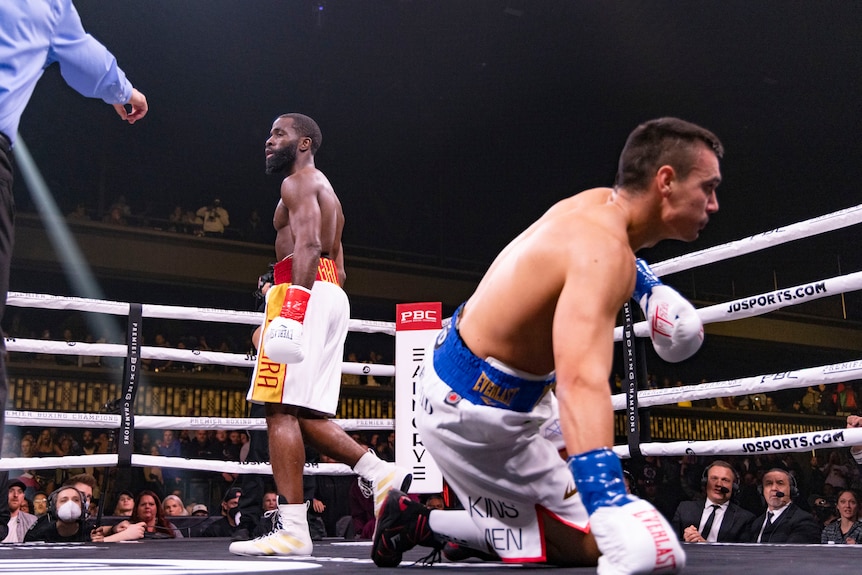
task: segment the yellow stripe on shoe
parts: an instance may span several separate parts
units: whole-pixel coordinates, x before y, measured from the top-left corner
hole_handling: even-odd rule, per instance
[[[234,554],[250,556],[271,556],[310,555],[314,546],[308,537],[299,537],[283,532],[276,532],[253,540],[232,542],[228,550]]]
[[[385,475],[374,483],[374,513],[377,518],[389,492],[393,488],[407,493],[412,482],[412,474],[405,469],[392,465]]]

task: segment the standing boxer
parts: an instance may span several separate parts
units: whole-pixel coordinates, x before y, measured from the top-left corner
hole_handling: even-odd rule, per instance
[[[349,303],[341,286],[346,278],[341,240],[344,220],[341,204],[326,176],[315,167],[314,156],[323,138],[315,120],[300,114],[286,114],[276,118],[265,146],[266,172],[284,174],[273,221],[277,233],[275,248],[278,261],[273,271],[274,285],[267,291],[264,329],[248,399],[265,405],[270,458],[275,483],[280,497],[271,533],[256,539],[231,543],[230,552],[242,555],[309,555],[312,549],[303,494],[304,441],[327,456],[352,467],[359,476],[372,483],[376,500],[381,502],[391,487],[407,490],[412,478],[408,472],[380,459],[349,437],[331,418],[336,412],[340,388],[343,348],[348,329]]]
[[[504,561],[599,567],[599,573],[675,573],[685,565],[685,555],[670,525],[650,503],[626,493],[620,461],[613,451],[613,413],[608,382],[612,365],[613,333],[618,312],[633,293],[662,298],[649,277],[636,266],[635,252],[667,238],[693,242],[718,208],[716,189],[721,180],[719,161],[724,149],[716,136],[703,128],[675,118],[663,118],[640,125],[630,135],[621,154],[615,187],[590,189],[558,203],[506,247],[491,266],[472,297],[458,309],[427,355],[420,378],[421,396],[416,421],[423,441],[465,507],[464,511],[428,510],[394,490],[389,493],[379,515],[371,556],[378,566],[398,566],[403,552],[417,544],[440,548],[442,539],[498,556]],[[542,424],[558,413],[569,463],[558,457],[556,447],[539,433]]]

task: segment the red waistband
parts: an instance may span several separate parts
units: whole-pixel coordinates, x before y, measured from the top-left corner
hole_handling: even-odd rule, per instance
[[[316,281],[323,281],[339,285],[337,266],[333,259],[321,257],[318,266],[316,277]],[[274,268],[274,282],[276,285],[286,283],[292,283],[292,258],[288,257],[276,264]]]

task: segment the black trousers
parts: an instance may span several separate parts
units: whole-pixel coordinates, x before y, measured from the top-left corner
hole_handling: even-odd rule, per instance
[[[8,138],[0,132],[0,322],[3,318],[9,286],[9,280],[13,247],[14,229],[14,214],[12,153]],[[5,428],[5,410],[8,393],[8,382],[6,370],[6,355],[5,338],[0,329],[0,437],[3,437]],[[0,486],[2,486],[0,501],[0,540],[5,537],[8,531],[8,522],[10,518],[6,484],[8,480],[8,471],[2,471],[0,475]]]

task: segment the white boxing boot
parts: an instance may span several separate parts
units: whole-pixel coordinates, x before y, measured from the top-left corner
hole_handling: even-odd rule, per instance
[[[309,556],[312,552],[313,546],[309,531],[307,520],[307,504],[279,504],[278,508],[273,515],[273,524],[272,529],[268,534],[252,540],[232,542],[229,548],[230,552],[238,555],[255,556]]]

